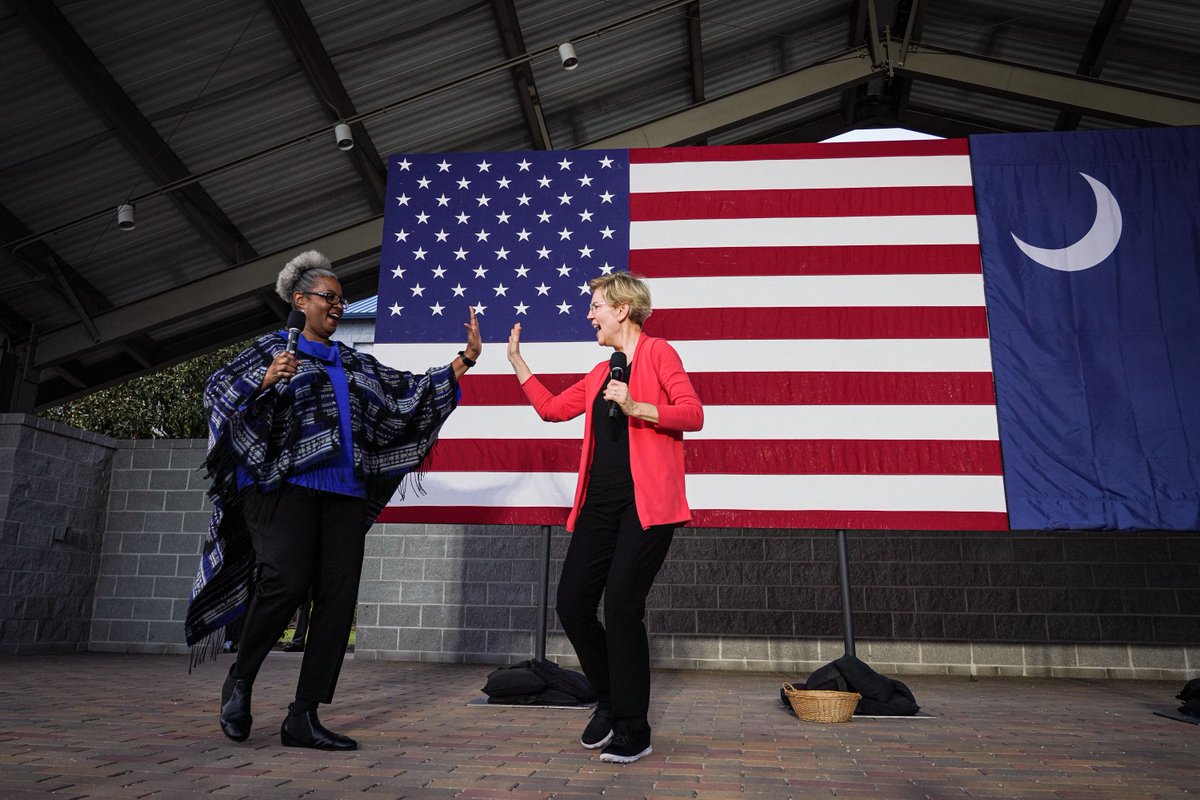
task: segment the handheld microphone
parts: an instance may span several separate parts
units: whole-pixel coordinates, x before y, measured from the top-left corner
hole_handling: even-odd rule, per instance
[[[622,352],[614,352],[610,359],[610,380],[624,381],[625,372],[627,367],[627,356]],[[616,418],[620,412],[616,401],[609,400],[608,418]]]
[[[297,309],[293,309],[290,313],[287,320],[286,325],[288,332],[286,351],[294,356],[297,352],[299,339],[306,322],[306,318],[305,313]]]
[[[286,352],[293,355],[297,354],[299,338],[306,322],[306,317],[304,312],[294,308],[289,315],[286,324],[288,335],[286,347]],[[285,385],[290,381],[286,376],[280,379],[280,384]]]

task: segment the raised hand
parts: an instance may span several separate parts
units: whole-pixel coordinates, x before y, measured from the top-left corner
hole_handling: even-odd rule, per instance
[[[517,323],[511,328],[507,349],[508,360],[513,367],[519,381],[523,384],[532,374],[520,351],[520,337],[522,329],[521,323]]]
[[[520,323],[516,323],[511,330],[508,342],[507,351],[508,357],[511,363],[514,357],[520,357],[520,336],[522,328]]]
[[[469,312],[469,321],[463,324],[467,331],[467,344],[464,351],[467,357],[473,360],[477,360],[481,354],[482,348],[481,334],[475,312],[474,307],[470,307]]]

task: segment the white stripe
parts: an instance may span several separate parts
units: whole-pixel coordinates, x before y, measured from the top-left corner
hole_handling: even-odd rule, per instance
[[[999,440],[995,406],[989,405],[893,405],[725,406],[707,405],[704,410],[705,420],[702,430],[684,434],[687,440],[788,440],[809,439],[888,440]],[[530,406],[463,406],[456,410],[442,428],[442,439],[515,439],[538,440],[559,439],[581,441],[583,433],[583,415],[567,422],[549,423],[542,421]]]
[[[961,511],[1005,512],[1005,499],[1001,476],[851,475],[735,475],[707,474],[686,476],[687,498],[692,509],[794,510]],[[430,472],[422,478],[428,493],[419,497],[412,493],[404,500],[394,497],[390,505],[400,506],[528,507],[533,506],[570,507],[577,477],[570,473]]]
[[[991,363],[988,339],[773,340],[672,341],[688,372],[852,372],[991,372]],[[542,343],[531,342],[520,345],[522,354],[535,375],[554,373],[578,374],[588,372],[596,363],[607,362],[612,351],[590,342]],[[421,372],[433,365],[444,365],[454,357],[454,346],[447,344],[379,344],[375,344],[375,355],[393,368]],[[484,351],[472,374],[511,375],[504,339],[493,339],[484,345]]]
[[[456,409],[444,424],[439,434],[439,440],[459,439],[464,440],[480,439],[567,440],[581,443],[584,431],[583,415],[567,421],[554,423],[543,421],[530,405],[516,406],[463,406]]]
[[[907,307],[984,307],[985,299],[982,274],[930,274],[926,275],[828,275],[778,276],[757,278],[729,276],[650,279],[646,280],[655,309],[696,309],[699,315],[711,307],[728,308]]]
[[[410,491],[403,500],[394,495],[389,505],[402,507],[429,506],[534,507],[540,506],[571,507],[577,476],[573,473],[451,472],[431,472],[423,474],[421,484],[426,493],[422,495]]]
[[[953,475],[764,475],[758,476],[705,474],[686,476],[687,495],[692,508],[738,508],[772,510],[980,511],[1002,512],[1006,509],[1003,480],[1001,476]]]
[[[933,215],[811,218],[697,219],[661,221],[632,221],[629,226],[630,250],[649,250],[673,248],[788,247],[817,246],[904,245],[937,245],[978,244],[978,225],[975,215]]]
[[[970,161],[967,155],[843,158],[807,158],[661,163],[634,163],[630,165],[630,193],[783,189],[860,188],[971,185]]]

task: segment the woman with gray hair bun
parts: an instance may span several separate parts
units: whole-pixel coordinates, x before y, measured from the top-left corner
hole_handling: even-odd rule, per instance
[[[458,379],[473,365],[483,349],[474,310],[466,323],[466,346],[451,362],[418,375],[389,368],[371,356],[332,340],[347,303],[327,257],[309,250],[288,262],[278,275],[276,290],[303,322],[297,353],[288,352],[286,330],[265,334],[207,380],[204,397],[209,429],[207,465],[213,513],[185,624],[187,640],[197,662],[217,651],[224,627],[245,615],[238,651],[221,691],[220,726],[227,737],[240,743],[251,735],[251,690],[265,658],[312,587],[313,604],[296,693],[280,729],[282,745],[333,750],[356,750],[356,741],[323,727],[317,715],[318,704],[331,702],[353,622],[366,533],[395,491],[417,477],[442,425],[459,402]]]

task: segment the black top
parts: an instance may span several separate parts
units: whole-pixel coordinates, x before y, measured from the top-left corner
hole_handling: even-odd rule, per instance
[[[609,403],[602,397],[609,380],[605,380],[594,400],[592,412],[593,440],[594,446],[586,500],[591,503],[633,499],[633,482],[630,468],[628,422],[628,416],[618,409],[615,417],[609,418]]]

